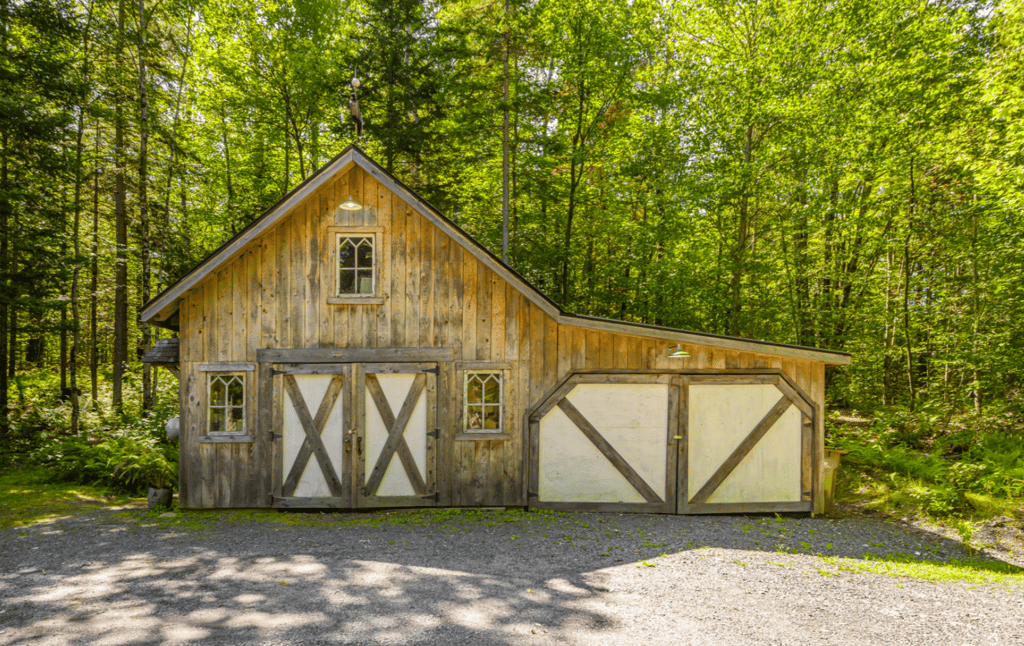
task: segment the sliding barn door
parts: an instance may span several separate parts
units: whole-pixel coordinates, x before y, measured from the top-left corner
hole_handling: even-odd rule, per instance
[[[356,367],[356,378],[359,390],[355,398],[359,406],[359,451],[357,483],[359,507],[414,506],[433,506],[438,500],[435,480],[436,448],[438,435],[436,418],[437,364],[410,364],[363,364]]]
[[[813,427],[813,407],[779,375],[721,376],[691,376],[688,392],[685,455],[679,509],[679,513],[730,513],[796,511],[811,511],[811,442]]]
[[[282,439],[283,444],[280,497],[275,499],[275,507],[350,507],[350,493],[347,455],[351,450],[346,431],[350,428],[349,391],[346,374],[291,374],[286,371],[275,374],[280,390]]]

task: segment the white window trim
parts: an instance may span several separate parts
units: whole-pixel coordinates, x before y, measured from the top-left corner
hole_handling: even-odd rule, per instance
[[[463,371],[463,397],[461,433],[468,434],[479,434],[486,435],[507,433],[505,426],[506,405],[505,400],[506,378],[506,371],[500,368],[493,369],[468,369]],[[499,396],[498,400],[499,412],[498,418],[500,426],[496,429],[468,429],[469,411],[470,406],[468,392],[470,377],[477,374],[497,375],[499,380]],[[473,404],[478,406],[481,404]]]
[[[213,437],[244,436],[248,434],[248,426],[250,422],[246,413],[248,389],[246,372],[236,371],[208,371],[207,375],[206,408],[206,436]],[[224,376],[238,376],[242,383],[242,431],[211,431],[212,417],[211,412],[214,407],[212,403],[212,382],[214,378]],[[235,406],[216,407],[226,409]]]
[[[332,245],[331,257],[332,285],[331,294],[327,296],[327,302],[331,304],[383,304],[382,285],[383,227],[328,227],[329,239]],[[371,294],[340,294],[339,246],[342,238],[360,238],[371,238],[373,246],[372,289]]]

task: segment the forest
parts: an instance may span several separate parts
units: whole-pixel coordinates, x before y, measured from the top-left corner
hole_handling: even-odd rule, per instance
[[[1000,433],[1020,434],[1024,315],[1024,1],[897,0],[454,0],[437,3],[424,0],[0,0],[0,437],[13,441],[41,425],[74,435],[95,411],[149,411],[176,386],[138,361],[164,332],[138,323],[139,308],[348,145],[355,143],[567,310],[603,317],[848,351],[855,360],[828,375],[829,407],[903,415],[919,427],[997,419]],[[353,97],[362,112],[361,132],[349,112]]]

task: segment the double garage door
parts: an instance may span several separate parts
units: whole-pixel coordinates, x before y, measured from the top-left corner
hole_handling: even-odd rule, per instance
[[[582,374],[573,376],[534,411],[530,418],[530,505],[537,508],[674,513],[731,513],[811,510],[814,409],[808,400],[781,375],[708,375]]]

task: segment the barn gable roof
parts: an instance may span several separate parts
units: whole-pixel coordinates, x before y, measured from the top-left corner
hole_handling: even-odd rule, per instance
[[[822,361],[831,364],[850,364],[850,353],[691,331],[575,314],[565,311],[492,253],[399,180],[387,172],[355,145],[350,145],[196,266],[184,276],[146,304],[141,313],[141,320],[174,329],[179,300],[186,292],[224,264],[235,257],[252,241],[286,217],[325,182],[354,165],[358,166],[404,201],[414,210],[459,244],[482,263],[518,290],[528,300],[561,324],[675,341]]]

